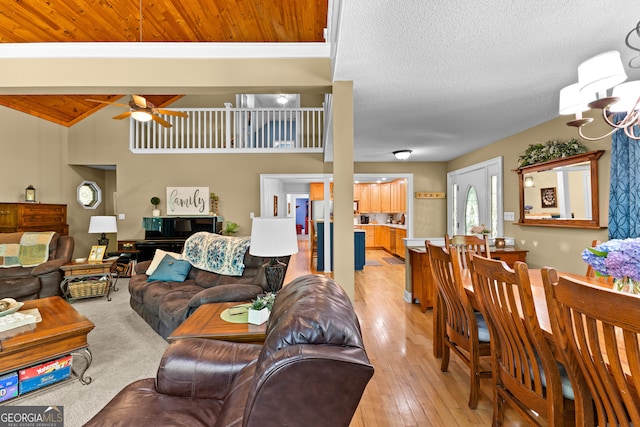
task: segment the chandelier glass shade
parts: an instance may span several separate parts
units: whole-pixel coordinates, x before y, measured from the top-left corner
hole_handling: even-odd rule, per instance
[[[592,141],[601,139],[611,135],[617,130],[623,130],[628,137],[636,140],[640,140],[640,81],[632,81],[623,83],[627,77],[618,51],[607,51],[591,58],[580,64],[578,68],[578,83],[567,86],[560,91],[559,114],[564,115],[575,114],[575,119],[568,122],[568,126],[576,127],[581,138]],[[601,109],[603,119],[612,129],[603,135],[594,137],[585,135],[582,129],[588,124],[593,122],[594,118],[583,118],[582,113],[590,109]]]

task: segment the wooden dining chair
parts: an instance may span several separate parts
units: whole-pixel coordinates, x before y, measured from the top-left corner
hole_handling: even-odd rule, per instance
[[[584,274],[588,277],[596,277],[596,272],[590,264],[589,263],[587,267],[586,274]],[[602,242],[599,240],[593,240],[591,246],[592,248],[600,244]]]
[[[503,424],[506,403],[522,415],[531,425],[546,425],[551,426],[574,425],[575,419],[574,395],[570,380],[563,367],[558,365],[550,345],[538,322],[527,265],[518,261],[512,270],[505,262],[472,255],[470,269],[474,291],[489,327],[491,338],[494,392],[493,425],[498,426]]]
[[[450,253],[454,248],[458,253],[462,268],[466,268],[469,260],[469,252],[471,251],[478,255],[490,258],[490,247],[487,233],[481,238],[475,235],[455,235],[450,238],[448,234],[445,234],[445,246]]]
[[[640,305],[640,297],[615,291],[606,287],[594,286],[566,276],[558,276],[554,269],[543,269],[543,281],[554,337],[558,345],[564,352],[574,355],[577,359],[579,369],[585,380],[592,400],[592,405],[585,405],[585,409],[595,408],[596,424],[588,421],[589,413],[583,425],[618,426],[640,425],[640,317],[637,310]]]
[[[317,258],[317,234],[316,232],[314,220],[309,220],[310,244],[310,268],[313,269],[314,267],[313,260],[314,262],[314,253]]]
[[[483,370],[480,362],[482,357],[489,363],[490,351],[489,332],[481,313],[474,312],[463,287],[459,265],[458,254],[455,250],[450,253],[444,248],[427,242],[427,248],[429,255],[432,272],[441,301],[442,315],[444,319],[444,324],[442,330],[443,351],[441,365],[441,372],[447,372],[451,351],[458,355],[461,359],[470,369],[470,388],[469,407],[473,409],[477,407],[480,393],[480,379],[491,377],[491,369]]]

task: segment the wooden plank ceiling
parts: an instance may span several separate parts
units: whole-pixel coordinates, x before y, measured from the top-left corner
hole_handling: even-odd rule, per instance
[[[0,0],[0,43],[62,42],[300,42],[323,42],[323,32],[327,22],[327,0],[58,0],[34,1]],[[69,127],[107,105],[88,102],[86,98],[114,101],[126,94],[108,95],[50,95],[0,96],[0,105],[14,109]],[[181,95],[159,95],[141,94],[158,107],[166,107]]]

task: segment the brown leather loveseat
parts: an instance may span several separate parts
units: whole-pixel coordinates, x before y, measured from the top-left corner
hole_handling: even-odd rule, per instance
[[[368,359],[362,340],[359,322],[350,300],[342,288],[331,279],[317,275],[306,275],[293,281],[279,292],[268,322],[264,346],[203,339],[183,339],[170,344],[162,359],[156,377],[136,381],[127,386],[88,422],[87,426],[252,426],[259,427],[280,426],[331,427],[348,426],[374,370]]]
[[[74,251],[74,239],[70,236],[63,236],[55,232],[49,243],[49,256],[48,261],[33,267],[26,267],[18,266],[7,268],[0,268],[0,299],[9,297],[21,301],[61,295],[60,285],[63,274],[59,267],[70,262]],[[2,241],[18,240],[23,233],[2,233]]]

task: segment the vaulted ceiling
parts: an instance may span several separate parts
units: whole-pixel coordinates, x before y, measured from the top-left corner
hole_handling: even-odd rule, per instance
[[[128,0],[65,0],[31,1],[0,0],[0,43],[65,42],[311,42],[323,42],[323,30],[327,25],[327,0]],[[14,109],[69,127],[107,105],[86,101],[87,98],[114,101],[128,94],[98,95],[70,95],[0,95],[0,105]],[[157,107],[166,107],[182,94],[142,94]]]

